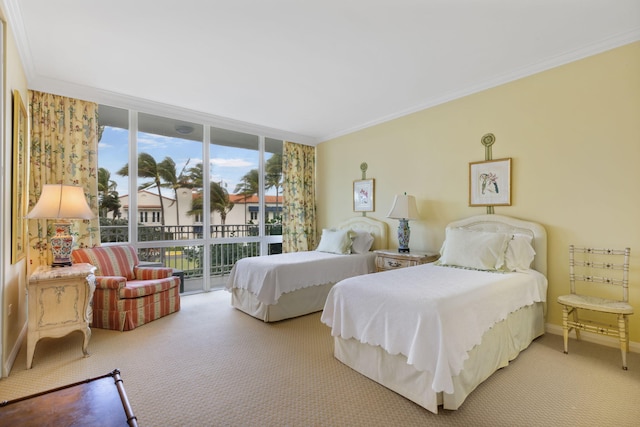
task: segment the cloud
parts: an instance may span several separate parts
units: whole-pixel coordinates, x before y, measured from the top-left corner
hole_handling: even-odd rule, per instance
[[[151,148],[156,149],[167,147],[175,145],[175,139],[157,135],[143,133],[139,133],[137,140],[140,152],[145,150],[141,147],[147,147]]]
[[[248,161],[244,159],[234,158],[236,159],[213,158],[215,159],[210,159],[210,164],[216,166],[221,167],[240,168],[244,168],[253,166],[253,163]]]

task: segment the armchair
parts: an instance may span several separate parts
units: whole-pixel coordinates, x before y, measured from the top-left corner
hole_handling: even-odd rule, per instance
[[[140,267],[135,247],[127,245],[77,249],[72,252],[72,262],[77,263],[89,263],[96,267],[96,287],[93,299],[93,316],[92,327],[125,331],[130,330],[169,314],[180,310],[180,278],[172,276],[172,268],[156,267]]]

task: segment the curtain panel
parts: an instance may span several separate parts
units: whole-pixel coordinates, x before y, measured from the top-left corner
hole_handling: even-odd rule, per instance
[[[315,147],[303,145],[285,141],[283,148],[283,216],[282,220],[283,226],[282,238],[283,244],[283,252],[294,252],[312,250],[316,249],[317,243],[315,177]]]
[[[29,193],[29,212],[38,201],[44,184],[69,184],[83,187],[89,205],[95,215],[95,220],[72,220],[72,233],[75,238],[75,245],[79,247],[91,247],[100,245],[100,234],[98,214],[97,181],[98,104],[31,90],[29,96],[30,142]],[[55,234],[53,227],[54,221],[30,219],[28,223],[29,268],[34,269],[39,265],[51,263],[50,237]]]

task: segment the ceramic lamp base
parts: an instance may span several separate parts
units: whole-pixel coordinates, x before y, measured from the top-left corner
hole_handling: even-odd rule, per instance
[[[409,225],[407,219],[400,219],[397,233],[398,237],[398,241],[399,245],[398,252],[403,253],[409,253],[410,251],[409,247],[410,231]]]
[[[52,267],[72,266],[71,253],[72,251],[74,238],[71,234],[70,228],[71,224],[67,223],[56,223],[54,225],[55,235],[51,237],[50,241],[53,258]]]

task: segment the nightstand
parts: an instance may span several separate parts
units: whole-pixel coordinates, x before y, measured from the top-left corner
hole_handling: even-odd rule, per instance
[[[31,369],[36,344],[42,338],[46,337],[59,338],[77,330],[82,332],[84,336],[83,346],[82,350],[85,357],[88,356],[87,346],[91,336],[90,323],[92,319],[92,300],[95,289],[95,267],[85,263],[80,263],[65,267],[39,266],[30,277],[28,287],[28,310],[27,357],[27,369]]]
[[[378,272],[383,271],[419,265],[433,262],[439,259],[439,254],[418,251],[414,251],[407,253],[401,253],[396,250],[388,249],[381,250],[375,250],[376,256],[376,268]]]

